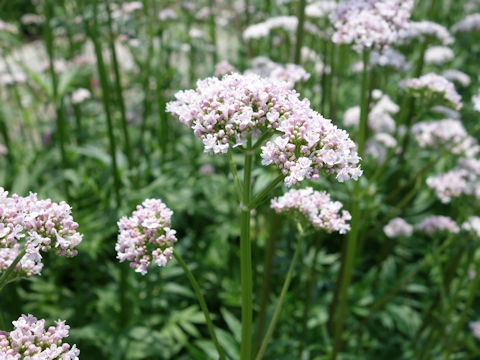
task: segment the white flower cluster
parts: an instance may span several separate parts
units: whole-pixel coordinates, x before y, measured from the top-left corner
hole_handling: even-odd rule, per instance
[[[418,40],[423,42],[434,43],[439,43],[444,45],[448,45],[453,43],[453,39],[448,30],[443,26],[437,23],[430,21],[421,21],[417,22],[411,22],[400,32],[399,39],[399,43],[405,43],[409,42],[413,40]]]
[[[467,16],[462,20],[454,25],[451,29],[453,33],[464,32],[479,31],[480,29],[480,13],[476,13]]]
[[[273,29],[281,29],[286,31],[292,34],[296,29],[298,24],[298,20],[296,16],[279,16],[270,18],[263,22],[251,25],[245,29],[242,36],[245,41],[253,39],[267,38],[270,33]]]

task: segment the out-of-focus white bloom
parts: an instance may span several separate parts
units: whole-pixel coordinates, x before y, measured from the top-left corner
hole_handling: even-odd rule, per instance
[[[376,133],[374,136],[368,139],[365,145],[365,154],[373,157],[378,163],[382,163],[386,160],[387,150],[388,148],[392,148],[396,146],[397,142],[394,137],[387,133]]]
[[[44,17],[40,15],[36,14],[26,14],[21,17],[20,22],[25,25],[35,25],[42,24],[44,21]]]
[[[461,115],[460,114],[458,111],[445,106],[437,105],[433,107],[432,108],[431,110],[436,113],[440,114],[447,118],[455,119],[456,120],[460,120]]]
[[[89,90],[84,88],[78,88],[80,89],[75,90],[72,95],[72,103],[74,104],[78,104],[90,98],[91,96],[91,94]]]
[[[188,33],[190,38],[195,39],[202,39],[206,38],[205,32],[197,28],[192,27]]]
[[[251,68],[246,70],[244,74],[248,74],[252,73],[272,80],[282,81],[286,82],[291,89],[293,89],[296,83],[306,81],[310,78],[310,74],[306,72],[304,68],[299,65],[293,64],[286,64],[284,65],[276,63],[265,57],[257,57],[253,59]]]
[[[428,122],[426,121],[418,122],[412,127],[411,132],[414,136],[420,147],[423,147],[435,149],[445,146],[450,147],[453,154],[464,154],[470,158],[479,152],[479,148],[475,139],[469,135],[461,122],[457,119],[443,119],[445,120],[432,121]]]
[[[434,43],[439,43],[444,45],[448,45],[453,43],[453,39],[447,29],[443,26],[437,23],[430,21],[420,21],[418,22],[409,22],[405,29],[400,32],[399,38],[401,43],[405,43],[415,39],[423,42]]]
[[[383,229],[386,236],[390,238],[393,238],[401,236],[405,236],[409,237],[412,235],[413,231],[413,226],[406,222],[404,219],[398,217],[391,220],[385,225]]]
[[[27,80],[27,76],[22,72],[15,72],[10,74],[8,73],[4,73],[0,74],[0,84],[5,85],[10,85],[16,83],[22,83],[26,81]]]
[[[465,73],[461,71],[454,69],[448,69],[443,72],[442,75],[444,77],[448,80],[454,82],[458,83],[463,86],[465,87],[469,85],[471,81],[470,77]]]
[[[463,32],[478,31],[480,30],[480,13],[476,13],[467,16],[462,20],[454,25],[451,29],[453,33]]]
[[[437,216],[433,215],[426,218],[420,223],[416,226],[417,230],[425,232],[428,234],[433,234],[437,232],[445,232],[458,233],[460,230],[458,226],[450,217],[444,216]]]
[[[406,83],[406,89],[410,91],[415,95],[420,96],[426,96],[430,98],[437,98],[435,100],[440,100],[458,110],[462,109],[461,97],[457,92],[453,84],[445,78],[434,73],[430,73],[417,78],[408,79]]]
[[[14,34],[16,34],[18,31],[16,26],[12,24],[5,22],[1,20],[0,21],[0,31],[3,31],[8,32]]]
[[[473,334],[476,338],[480,339],[480,322],[476,321],[478,322],[470,322],[469,325],[470,329],[471,329]]]
[[[331,13],[336,10],[337,6],[337,2],[332,0],[320,0],[307,5],[305,8],[305,14],[307,17],[316,18],[321,18],[327,16]]]
[[[474,233],[479,239],[480,237],[480,217],[476,216],[470,216],[462,225],[462,229],[466,231]]]
[[[217,64],[216,63],[215,69],[214,76],[219,77],[231,73],[238,72],[236,68],[231,65],[228,61],[224,60]]]
[[[281,16],[270,18],[263,22],[256,24],[251,25],[245,29],[242,36],[245,41],[253,39],[258,39],[266,37],[269,35],[270,31],[277,28],[282,29],[290,33],[294,33],[297,27],[298,21],[297,17],[293,16]]]
[[[0,155],[4,155],[8,153],[8,149],[5,145],[1,144],[0,145]]]
[[[367,123],[370,129],[376,133],[392,133],[395,129],[395,121],[392,117],[392,115],[398,113],[400,107],[396,104],[385,94],[380,96],[378,101],[373,103],[372,109],[370,110]],[[353,126],[358,127],[360,116],[360,108],[358,105],[347,110],[344,115],[344,120],[343,122],[344,126]]]
[[[475,110],[479,112],[480,112],[480,91],[479,93],[473,96],[472,98],[472,102]]]
[[[426,50],[424,58],[426,63],[431,64],[442,65],[452,60],[454,56],[453,50],[448,47],[444,46],[433,46]]]
[[[166,9],[162,9],[158,14],[158,19],[162,21],[175,20],[178,18],[178,17],[174,10],[170,8],[164,8]]]
[[[134,1],[132,2],[127,2],[122,5],[122,11],[127,14],[130,14],[136,11],[144,9],[143,8],[143,3],[140,1]]]
[[[382,52],[374,51],[371,53],[369,65],[373,68],[376,67],[390,67],[396,70],[407,71],[411,68],[411,64],[407,61],[405,56],[397,50],[391,48],[387,48]],[[360,61],[361,67],[360,71],[364,70],[363,69],[363,63]]]

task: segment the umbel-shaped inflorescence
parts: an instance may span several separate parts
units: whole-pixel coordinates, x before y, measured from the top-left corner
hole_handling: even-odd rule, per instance
[[[146,199],[142,204],[137,206],[131,217],[123,217],[119,220],[118,225],[120,230],[117,243],[115,248],[117,252],[117,257],[121,262],[125,261],[129,261],[131,267],[135,268],[135,271],[145,275],[149,266],[153,264],[164,267],[171,258],[173,251],[173,245],[177,240],[175,235],[176,231],[170,228],[173,211],[168,208],[161,200],[155,199]]]
[[[336,231],[343,235],[350,230],[350,226],[347,222],[352,219],[349,211],[342,210],[343,204],[337,201],[331,201],[329,193],[316,191],[309,187],[305,189],[292,189],[280,197],[272,199],[271,206],[277,213],[284,212],[298,212],[307,218],[314,228],[323,229],[330,233]]]
[[[244,146],[249,136],[253,138],[268,138],[270,134],[277,137],[267,142],[261,149],[262,165],[276,164],[285,177],[285,184],[289,186],[294,185],[305,179],[317,179],[321,170],[336,174],[339,182],[350,178],[357,179],[362,173],[358,164],[360,160],[355,145],[344,130],[339,129],[312,109],[307,99],[300,100],[299,95],[284,82],[261,78],[252,74],[245,75],[231,74],[221,78],[208,78],[197,82],[197,89],[181,91],[176,94],[176,100],[169,103],[166,108],[183,123],[193,129],[195,135],[201,138],[205,146],[205,151],[211,153],[226,153],[230,147]]]
[[[39,274],[43,267],[41,253],[53,248],[58,255],[67,256],[73,256],[77,254],[76,246],[82,241],[82,235],[76,231],[78,225],[71,216],[71,207],[64,202],[56,203],[49,200],[38,200],[37,195],[32,193],[25,198],[14,193],[10,198],[7,191],[0,187],[0,274],[10,266],[23,250],[25,254],[18,263],[9,278]]]
[[[398,41],[399,37],[399,32],[404,29],[407,25],[413,9],[413,0],[350,0],[339,4],[335,12],[330,14],[330,20],[334,26],[335,32],[332,37],[332,41],[336,43],[352,44],[354,49],[358,51],[373,49],[377,50],[381,50]]]
[[[58,320],[55,325],[45,329],[45,320],[39,320],[31,315],[23,315],[17,320],[12,322],[14,329],[10,332],[0,331],[0,359],[11,360],[21,359],[42,360],[58,359],[67,360],[77,360],[80,352],[75,345],[71,346],[63,341],[68,335],[70,327],[63,321]]]

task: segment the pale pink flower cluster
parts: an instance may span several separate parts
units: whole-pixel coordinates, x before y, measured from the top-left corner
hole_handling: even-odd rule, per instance
[[[445,146],[450,147],[453,154],[463,154],[468,157],[472,157],[478,153],[480,149],[475,138],[469,135],[468,134],[461,121],[457,119],[445,119],[443,120],[418,122],[412,127],[411,131],[420,147],[427,148],[437,149]]]
[[[444,46],[434,46],[427,49],[424,56],[425,63],[429,64],[442,65],[454,59],[454,53],[452,49],[448,47]]]
[[[159,266],[164,267],[171,258],[173,253],[173,245],[177,240],[175,230],[171,229],[171,217],[173,213],[161,200],[155,199],[146,199],[142,204],[137,206],[131,217],[123,217],[118,221],[119,230],[119,234],[116,246],[117,256],[120,262],[129,261],[131,267],[135,268],[135,271],[145,275],[149,266],[153,263]]]
[[[473,334],[476,338],[480,339],[480,322],[476,321],[477,322],[470,322],[469,325],[470,329],[471,329]]]
[[[221,77],[226,74],[238,72],[238,70],[227,61],[225,60],[217,64],[216,63],[214,75],[216,77]]]
[[[384,226],[383,230],[386,236],[390,238],[396,238],[394,237],[404,236],[409,237],[412,235],[413,231],[413,226],[411,225],[403,219],[398,217],[392,219]]]
[[[35,14],[31,13],[27,13],[20,18],[20,22],[25,25],[38,25],[43,23],[45,19],[44,18],[42,15]]]
[[[287,83],[289,88],[293,89],[296,83],[306,81],[310,78],[310,74],[301,66],[296,64],[280,64],[272,61],[266,57],[261,56],[253,59],[251,68],[246,70],[244,74],[256,74],[261,77],[279,81],[283,81]]]
[[[71,216],[71,207],[64,202],[55,203],[50,200],[38,200],[36,194],[31,194],[25,198],[14,193],[10,198],[5,190],[0,187],[0,271],[8,269],[23,247],[26,253],[16,267],[13,276],[27,276],[40,274],[43,265],[41,261],[42,257],[40,253],[54,248],[58,255],[73,256],[77,254],[76,246],[82,241],[82,235],[76,231],[78,225]]]
[[[352,219],[349,212],[342,209],[343,205],[337,201],[331,201],[329,193],[323,192],[319,192],[309,187],[305,189],[292,189],[280,197],[272,199],[271,206],[277,213],[292,211],[298,211],[306,217],[316,229],[324,229],[328,232],[338,231],[341,235],[350,230],[350,226],[347,222]]]
[[[352,44],[355,50],[360,51],[364,49],[373,49],[380,50],[397,41],[399,33],[409,21],[413,7],[413,0],[350,0],[339,4],[336,11],[330,15],[330,20],[334,26],[335,32],[332,38],[333,42],[337,43]]]
[[[404,43],[409,42],[415,39],[423,42],[434,43],[439,43],[444,45],[448,45],[453,43],[453,38],[445,27],[437,23],[430,21],[420,21],[418,22],[409,22],[405,28],[400,32],[399,38],[399,42]]]
[[[72,346],[62,341],[69,336],[69,326],[63,321],[57,320],[55,326],[50,326],[47,330],[45,327],[45,319],[38,320],[30,314],[28,315],[23,315],[17,320],[12,322],[14,328],[11,332],[0,331],[0,359],[11,360],[23,359],[38,360],[49,360],[53,359],[72,360],[78,360],[80,352],[75,345]]]
[[[416,95],[424,95],[437,100],[443,101],[450,106],[458,110],[462,108],[461,96],[457,92],[453,84],[448,80],[442,76],[433,73],[429,73],[418,78],[412,78],[407,80],[405,87]]]
[[[432,234],[438,232],[445,232],[458,233],[460,230],[458,226],[451,218],[446,216],[441,216],[433,215],[426,218],[416,226],[417,230],[422,231],[428,234]]]
[[[476,216],[470,216],[462,225],[462,229],[468,232],[474,233],[476,236],[480,238],[480,217]]]
[[[456,82],[465,87],[469,85],[471,81],[470,76],[467,74],[463,72],[456,69],[446,69],[442,74],[442,76],[446,78],[448,80],[454,82]]]
[[[298,20],[296,16],[279,16],[270,18],[263,22],[251,25],[245,29],[242,36],[245,41],[253,39],[258,39],[267,37],[273,29],[281,29],[289,33],[292,33],[296,31]]]
[[[477,199],[480,198],[480,185],[477,181],[480,174],[480,160],[473,158],[463,158],[460,159],[456,168],[445,173],[432,177],[427,178],[427,185],[434,190],[436,194],[443,203],[449,203],[453,197],[458,197],[464,194],[475,196]]]
[[[306,179],[318,179],[320,170],[336,174],[339,182],[352,178],[357,179],[362,173],[358,165],[359,159],[355,145],[345,131],[339,129],[312,109],[307,99],[299,100],[299,94],[289,88],[287,83],[265,79],[252,74],[247,75],[231,74],[221,78],[208,78],[197,82],[197,89],[182,91],[176,94],[177,100],[169,103],[166,108],[183,123],[194,130],[194,134],[202,139],[207,153],[227,153],[231,143],[240,146],[244,144],[246,137],[250,135],[254,137],[266,132],[276,132],[281,134],[261,148],[262,165],[276,164],[286,177],[285,182],[288,187]]]
[[[480,31],[480,13],[474,13],[476,14],[471,14],[467,16],[462,20],[454,25],[451,29],[453,33],[463,32]]]

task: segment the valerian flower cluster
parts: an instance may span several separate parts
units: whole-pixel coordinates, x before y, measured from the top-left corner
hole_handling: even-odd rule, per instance
[[[175,230],[171,229],[171,217],[173,213],[161,200],[155,199],[146,199],[142,204],[137,206],[131,217],[123,217],[118,221],[119,231],[118,241],[115,247],[117,252],[117,256],[120,262],[128,261],[135,271],[145,275],[149,266],[153,263],[159,266],[164,267],[171,258],[173,251],[173,245],[177,240]]]
[[[75,345],[71,346],[63,341],[68,336],[70,327],[63,321],[58,320],[55,325],[45,329],[45,320],[39,320],[30,314],[28,315],[23,315],[17,320],[12,322],[14,329],[10,332],[0,331],[0,358],[8,360],[26,359],[37,360],[62,359],[63,360],[78,360],[80,352]]]
[[[311,108],[308,99],[299,100],[299,95],[284,82],[264,79],[252,74],[247,75],[233,74],[221,78],[208,78],[197,82],[197,89],[181,91],[176,94],[177,100],[169,103],[166,108],[183,123],[193,129],[195,135],[201,138],[205,146],[205,151],[211,153],[226,153],[230,147],[242,146],[250,136],[254,138],[269,133],[278,135],[263,146],[261,156],[263,165],[275,164],[285,176],[285,184],[290,187],[305,179],[318,179],[320,171],[336,174],[339,182],[350,178],[357,179],[362,173],[358,165],[360,159],[356,151],[356,147],[345,131],[338,128]]]
[[[39,200],[36,194],[31,193],[28,197],[22,197],[16,194],[9,197],[7,192],[0,186],[0,272],[8,268],[13,262],[23,248],[27,251],[14,270],[13,276],[28,276],[40,274],[43,266],[41,253],[53,248],[58,255],[67,256],[75,256],[77,252],[76,247],[82,240],[82,235],[76,231],[78,225],[71,216],[71,207],[64,202],[56,203],[49,200]]]
[[[304,215],[311,223],[315,228],[324,229],[328,232],[338,231],[341,235],[350,230],[350,226],[347,222],[352,218],[348,211],[342,210],[343,204],[337,201],[331,201],[329,193],[316,191],[309,187],[305,189],[292,189],[280,197],[272,199],[271,206],[277,213],[292,211],[297,211]]]
[[[371,0],[350,0],[339,4],[335,12],[330,15],[330,19],[334,27],[335,31],[332,38],[333,42],[337,43],[352,44],[355,50],[360,51],[367,49],[373,49],[380,50],[398,41],[399,33],[407,24],[410,18],[413,7],[413,1],[409,0],[389,0],[385,1]]]

